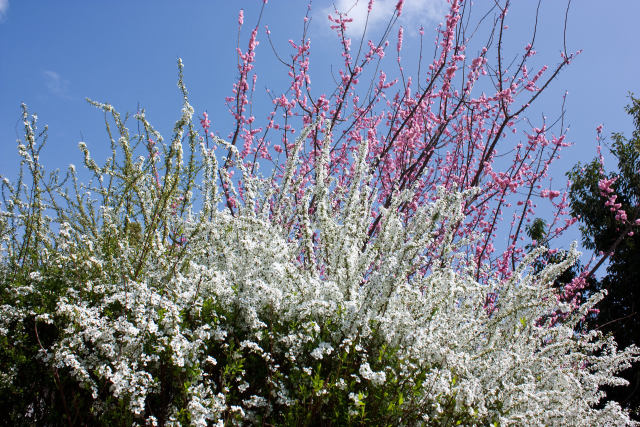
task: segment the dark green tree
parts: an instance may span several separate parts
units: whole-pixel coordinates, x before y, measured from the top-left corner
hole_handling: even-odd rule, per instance
[[[589,291],[607,290],[608,296],[598,304],[599,312],[587,318],[587,326],[612,335],[620,347],[626,347],[632,344],[640,345],[640,152],[640,99],[630,95],[631,103],[625,109],[633,119],[635,129],[630,139],[619,133],[613,133],[610,152],[617,160],[617,170],[606,172],[600,159],[596,159],[585,165],[577,164],[568,174],[572,182],[570,197],[572,214],[579,218],[584,246],[596,254],[596,263],[589,269]],[[630,409],[637,420],[640,416],[640,368],[637,364],[620,375],[630,382],[629,386],[607,389],[607,400],[613,400]],[[607,273],[597,278],[595,272],[604,265]]]

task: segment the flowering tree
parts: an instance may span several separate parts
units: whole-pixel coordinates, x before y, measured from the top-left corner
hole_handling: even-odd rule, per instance
[[[285,179],[284,163],[292,156],[300,156],[300,167],[290,172],[289,181],[300,181],[299,192],[291,203],[298,206],[317,178],[316,166],[325,136],[322,128],[314,127],[299,147],[294,146],[293,133],[321,119],[329,121],[331,131],[328,176],[335,178],[335,191],[342,192],[348,189],[355,169],[350,157],[364,140],[368,145],[367,166],[374,179],[373,220],[362,246],[376,234],[381,217],[380,209],[389,207],[395,194],[411,188],[414,195],[399,208],[404,217],[410,218],[418,207],[437,198],[435,190],[439,185],[450,191],[479,188],[479,193],[464,202],[465,219],[457,228],[458,237],[476,233],[484,236],[466,249],[479,265],[490,264],[490,269],[476,271],[476,279],[483,280],[489,276],[508,278],[524,252],[524,228],[534,211],[536,199],[550,200],[556,213],[545,236],[550,240],[575,221],[566,215],[567,201],[566,194],[547,188],[545,180],[550,165],[566,142],[563,128],[550,135],[553,123],[531,123],[524,114],[574,56],[565,49],[554,68],[543,65],[531,69],[530,61],[535,57],[536,26],[530,39],[523,44],[523,52],[507,62],[503,48],[510,2],[496,3],[489,12],[495,14],[487,29],[488,16],[480,22],[470,21],[471,3],[451,0],[445,22],[438,28],[432,60],[426,64],[421,50],[417,75],[411,77],[401,62],[404,29],[399,27],[395,50],[398,79],[391,79],[382,71],[384,59],[389,56],[391,31],[403,9],[403,1],[398,1],[388,26],[378,43],[366,39],[366,33],[354,43],[347,33],[350,17],[338,11],[328,17],[341,45],[342,61],[336,88],[315,94],[310,75],[310,40],[306,37],[310,22],[306,18],[303,38],[299,42],[289,41],[293,49],[290,61],[284,62],[292,81],[286,91],[278,96],[272,94],[274,106],[264,127],[257,127],[255,116],[246,114],[258,77],[253,73],[259,23],[253,28],[246,52],[239,50],[238,81],[228,102],[236,125],[228,136],[232,145],[238,145],[243,160],[254,170],[258,161],[271,162],[277,182]],[[489,31],[489,37],[483,43],[476,40],[478,26]],[[236,199],[225,190],[225,202],[233,214]],[[201,121],[207,135],[210,122],[206,114]],[[282,221],[295,228],[295,219],[282,217]],[[516,137],[518,124],[527,124],[521,135]],[[313,198],[308,208],[312,214],[317,204]],[[375,5],[370,0],[367,5],[367,17]],[[231,168],[232,162],[226,161],[223,168]],[[241,13],[239,25],[245,20]]]
[[[382,58],[386,44],[371,44],[362,56],[352,53],[345,31],[347,16],[333,16],[343,49],[344,67],[335,95],[312,98],[308,73],[308,41],[294,47],[291,92],[276,99],[269,124],[260,130],[246,113],[258,30],[253,29],[247,53],[240,51],[240,78],[229,101],[236,125],[227,140],[207,131],[211,124],[207,115],[200,120],[206,135],[199,136],[180,70],[179,86],[185,101],[171,140],[166,144],[141,111],[134,116],[141,132],[133,135],[113,106],[93,102],[111,118],[107,123],[113,155],[99,166],[84,143],[79,144],[91,179],[81,180],[73,166],[64,179],[46,174],[38,156],[47,132],[37,133],[35,120],[24,108],[25,141],[18,145],[24,172],[15,185],[4,180],[1,216],[0,314],[3,411],[14,422],[85,424],[405,424],[563,424],[569,419],[585,425],[631,423],[626,413],[613,401],[598,409],[602,386],[622,383],[614,374],[636,360],[636,347],[618,351],[614,342],[593,331],[575,332],[575,326],[602,295],[566,303],[552,286],[555,278],[576,259],[574,250],[563,260],[534,271],[531,265],[544,248],[524,254],[517,237],[539,183],[563,142],[563,136],[546,138],[544,125],[516,150],[516,162],[500,173],[494,164],[498,144],[526,107],[515,107],[518,96],[532,102],[550,81],[529,75],[524,63],[534,52],[529,45],[517,71],[487,66],[490,41],[469,65],[465,62],[468,28],[461,18],[469,6],[453,0],[446,24],[439,31],[436,59],[414,95],[409,78],[395,96],[384,95],[393,85],[380,75],[363,98],[354,92],[364,67]],[[493,240],[508,198],[523,186],[528,190],[504,255],[494,256]],[[471,95],[482,73],[499,75],[495,96]],[[497,8],[494,37],[501,41],[507,8]],[[273,160],[273,176],[262,177],[258,160]],[[563,322],[555,323],[548,313],[563,313]],[[571,58],[565,54],[551,79]],[[403,11],[399,1],[393,20]],[[293,121],[301,122],[295,137]]]

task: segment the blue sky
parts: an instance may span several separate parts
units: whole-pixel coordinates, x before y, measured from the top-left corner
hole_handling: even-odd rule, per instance
[[[216,1],[212,0],[78,1],[0,0],[0,175],[14,178],[17,165],[16,139],[21,136],[20,103],[25,102],[32,113],[37,113],[41,124],[49,124],[49,143],[41,158],[47,165],[63,168],[70,163],[82,163],[77,143],[84,139],[98,158],[104,157],[108,146],[102,114],[85,101],[85,97],[111,103],[122,112],[135,111],[139,103],[146,109],[148,117],[166,137],[180,113],[181,101],[176,85],[177,75],[176,59],[181,56],[185,65],[185,79],[196,114],[208,111],[216,131],[225,136],[231,128],[230,116],[225,112],[224,97],[230,95],[235,74],[238,9],[245,8],[245,22],[240,45],[244,50],[249,32],[256,20],[261,0]],[[537,104],[534,114],[558,114],[563,92],[568,91],[565,124],[571,127],[567,137],[576,144],[567,150],[553,172],[564,183],[563,173],[577,161],[590,160],[595,154],[595,127],[603,122],[606,134],[614,131],[631,132],[633,126],[624,111],[628,91],[639,93],[640,54],[633,39],[640,14],[640,2],[633,0],[574,0],[570,9],[567,36],[569,50],[584,50]],[[315,73],[315,88],[330,87],[331,65],[339,66],[336,39],[328,30],[326,10],[333,3],[329,0],[314,0],[311,13],[312,67]],[[275,46],[281,52],[287,52],[286,40],[300,38],[307,2],[300,0],[269,0],[262,22],[271,28]],[[562,27],[566,2],[561,0],[542,0],[537,43],[540,61],[552,65],[557,64],[562,46]],[[442,0],[407,0],[402,22],[406,29],[407,46],[402,57],[409,60],[417,41],[417,28],[423,24],[427,42],[442,17]],[[508,22],[513,52],[525,45],[533,23],[534,0],[515,0]],[[278,65],[262,31],[257,56],[260,91],[267,87],[277,92],[284,87],[283,68]],[[379,31],[394,4],[395,0],[377,0],[377,13],[373,17],[373,31]],[[356,0],[336,0],[336,6],[343,8]]]

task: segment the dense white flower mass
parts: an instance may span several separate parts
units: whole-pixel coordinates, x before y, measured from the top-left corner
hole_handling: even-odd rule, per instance
[[[349,193],[330,192],[332,184],[323,165],[303,204],[291,203],[300,189],[285,179],[281,189],[244,171],[245,201],[233,217],[226,209],[218,209],[217,160],[202,146],[201,210],[175,197],[189,167],[182,164],[181,130],[177,126],[162,184],[157,183],[147,160],[130,158],[117,173],[115,161],[99,168],[83,146],[86,165],[99,177],[91,199],[82,191],[70,210],[59,212],[58,228],[50,221],[26,229],[40,234],[40,259],[25,272],[16,267],[23,254],[8,239],[2,242],[2,280],[11,297],[4,294],[0,315],[0,329],[13,348],[26,347],[35,330],[35,361],[53,378],[50,393],[74,389],[91,397],[88,409],[97,421],[124,411],[130,424],[244,425],[264,422],[302,425],[318,419],[341,424],[448,425],[624,425],[632,422],[616,402],[597,409],[602,385],[622,383],[614,375],[636,359],[636,348],[617,350],[614,342],[594,332],[576,332],[579,320],[601,296],[596,295],[560,323],[545,321],[548,314],[568,310],[557,300],[552,281],[576,259],[575,250],[568,259],[535,272],[530,264],[540,253],[532,252],[508,280],[487,284],[476,281],[477,268],[461,249],[470,243],[455,234],[468,193],[439,193],[435,202],[422,206],[412,218],[404,218],[397,207],[412,194],[399,193],[384,214],[374,238],[364,245],[371,223],[371,195],[365,163],[366,144],[361,145]],[[22,211],[4,206],[1,219],[3,227],[25,220]],[[7,370],[0,377],[2,391],[12,390],[19,378],[15,371]],[[106,194],[104,181],[123,186],[120,195]],[[425,252],[437,248],[439,263],[426,264]],[[190,122],[191,109],[186,103],[181,127]],[[486,303],[489,292],[499,296],[491,311]],[[117,142],[128,153],[127,137]],[[325,162],[330,144],[323,144]],[[287,167],[297,168],[295,157]]]

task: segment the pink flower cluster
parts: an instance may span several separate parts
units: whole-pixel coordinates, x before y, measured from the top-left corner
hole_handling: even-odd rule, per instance
[[[617,177],[613,177],[611,178],[603,178],[598,181],[598,186],[600,190],[600,194],[604,197],[607,197],[607,201],[605,202],[605,206],[609,207],[610,211],[615,213],[615,218],[617,221],[626,222],[628,218],[626,211],[622,208],[622,204],[616,202],[618,196],[614,192],[614,191],[610,186],[617,181]]]

